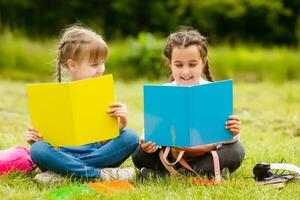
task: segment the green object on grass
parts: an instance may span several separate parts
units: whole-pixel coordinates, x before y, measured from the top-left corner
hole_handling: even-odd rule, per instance
[[[44,196],[47,199],[63,200],[72,199],[78,195],[82,196],[83,195],[89,195],[96,194],[97,192],[90,188],[82,184],[78,184],[76,185],[72,185],[64,187],[52,189],[47,191],[46,192]]]

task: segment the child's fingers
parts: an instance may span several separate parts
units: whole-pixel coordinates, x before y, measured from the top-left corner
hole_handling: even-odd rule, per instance
[[[150,141],[145,143],[144,142],[145,141],[143,140],[140,141],[143,142],[141,145],[142,149],[146,152],[148,153],[152,153],[155,152],[155,151],[157,147],[158,146],[154,143]]]
[[[119,102],[114,102],[108,105],[111,107],[119,107],[123,105],[125,105]]]
[[[109,113],[114,113],[116,110],[116,108],[108,110],[107,109],[107,113],[111,114]]]
[[[38,132],[35,128],[31,127],[30,128],[29,126],[28,131],[32,131],[38,133]]]
[[[126,108],[126,105],[122,103],[116,102],[108,105],[110,106],[108,107],[121,107]]]
[[[226,129],[240,129],[240,126],[238,125],[229,125],[231,126],[226,126]]]
[[[26,137],[26,141],[27,141],[31,140],[32,137],[31,137],[27,135]]]
[[[30,137],[35,135],[35,133],[31,131],[28,131],[26,135],[29,136],[30,136]]]
[[[157,148],[157,144],[156,146],[155,142],[151,150],[149,151],[154,152]]]
[[[225,123],[227,126],[230,125],[235,124],[239,125],[240,123],[240,121],[236,120],[230,120]]]
[[[35,141],[34,142],[41,140],[40,139],[36,137],[32,137],[31,140],[31,141]]]
[[[230,130],[228,131],[239,133],[240,131],[240,129],[238,128],[231,128],[227,130]]]
[[[146,148],[148,151],[152,149],[154,145],[155,147],[155,144],[154,143],[150,143]]]
[[[126,105],[119,103],[116,103],[108,105],[113,108],[108,110],[107,109],[107,113],[112,116],[114,116],[116,112],[120,111],[125,112],[127,112],[127,108]]]
[[[146,152],[151,153],[153,152],[156,147],[156,145],[157,144],[153,143],[147,148],[146,147]]]
[[[157,147],[156,145],[152,147],[152,148],[146,151],[149,153],[154,153],[156,151]]]
[[[115,108],[117,109],[112,109],[107,111],[108,114],[112,116],[116,115],[118,112],[125,113],[127,113],[127,110],[125,109],[119,108]]]
[[[114,113],[117,115],[118,114],[127,114],[128,113],[127,110],[122,110],[124,109],[120,110],[118,110]]]
[[[237,116],[233,115],[229,116],[229,119],[235,120],[239,121],[239,118]]]
[[[153,148],[152,152],[155,152],[158,148],[158,146],[156,144]]]
[[[144,151],[146,151],[146,145],[147,144],[143,143],[142,142],[141,147],[143,150]]]
[[[35,137],[27,137],[26,140],[29,144],[31,144],[35,142],[40,141],[40,139]]]
[[[37,133],[35,133],[35,137],[36,136],[41,139],[42,137],[43,136]]]
[[[150,142],[145,142],[141,144],[143,148],[143,149],[147,149],[151,144]]]
[[[28,135],[35,136],[35,137],[42,138],[42,135],[41,135],[34,131],[30,131],[29,130]]]
[[[152,144],[153,144],[150,140],[149,142],[145,142],[141,144],[141,145],[144,150],[148,149],[151,145]]]
[[[149,150],[153,149],[154,146],[155,148],[156,144],[154,142],[150,142],[150,146],[149,144],[148,149]]]
[[[39,134],[37,130],[33,128],[29,128],[27,132],[27,135],[32,135],[38,137],[40,139],[42,139],[42,135],[40,134]]]
[[[34,134],[28,134],[27,137],[29,139],[38,140],[42,138]]]
[[[122,110],[118,110],[120,111],[117,111],[113,113],[109,113],[108,112],[109,116],[113,117],[114,116],[118,117],[121,116],[119,117],[126,116],[128,115],[127,111]]]
[[[40,137],[35,136],[29,135],[31,136],[27,136],[26,139],[27,140],[37,141],[41,141],[43,139]]]
[[[107,111],[109,113],[113,113],[117,111],[118,110],[120,110],[120,108],[114,108]]]

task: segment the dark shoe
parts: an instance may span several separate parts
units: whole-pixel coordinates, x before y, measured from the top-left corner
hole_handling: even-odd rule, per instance
[[[228,168],[223,168],[221,171],[221,175],[223,179],[228,180],[230,177],[230,172]]]
[[[141,168],[140,178],[143,180],[145,180],[153,178],[164,177],[168,175],[168,173],[157,170],[155,170],[143,167],[144,168]]]

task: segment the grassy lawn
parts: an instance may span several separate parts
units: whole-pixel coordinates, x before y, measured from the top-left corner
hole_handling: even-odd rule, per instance
[[[241,140],[246,150],[246,157],[242,165],[230,178],[219,185],[206,187],[191,184],[180,178],[171,178],[155,180],[151,180],[144,182],[137,181],[133,184],[137,187],[135,192],[105,196],[101,194],[93,194],[77,193],[72,199],[195,199],[299,199],[300,189],[300,181],[290,183],[284,188],[280,190],[272,186],[258,186],[252,178],[252,169],[255,164],[262,160],[270,163],[279,162],[284,158],[286,162],[300,165],[300,83],[293,82],[279,83],[239,83],[235,85],[235,114],[240,116],[242,124]],[[5,80],[0,80],[0,150],[16,145],[29,146],[25,143],[24,134],[29,123],[29,119],[24,82],[12,82]],[[36,170],[30,174],[26,175],[13,173],[0,177],[0,199],[44,199],[47,190],[73,184],[71,180],[61,183],[41,185],[33,181],[34,175],[40,171]],[[130,116],[130,122],[128,126],[135,129],[141,134],[143,126],[142,82],[134,82],[130,83],[116,82],[118,100],[128,105]],[[122,166],[134,166],[129,158]]]

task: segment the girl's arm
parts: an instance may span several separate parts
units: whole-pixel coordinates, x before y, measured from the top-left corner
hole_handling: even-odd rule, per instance
[[[111,109],[107,111],[108,115],[112,117],[117,117],[118,119],[119,130],[121,130],[125,128],[128,122],[128,115],[127,106],[124,104],[116,102],[109,105],[109,106]]]

